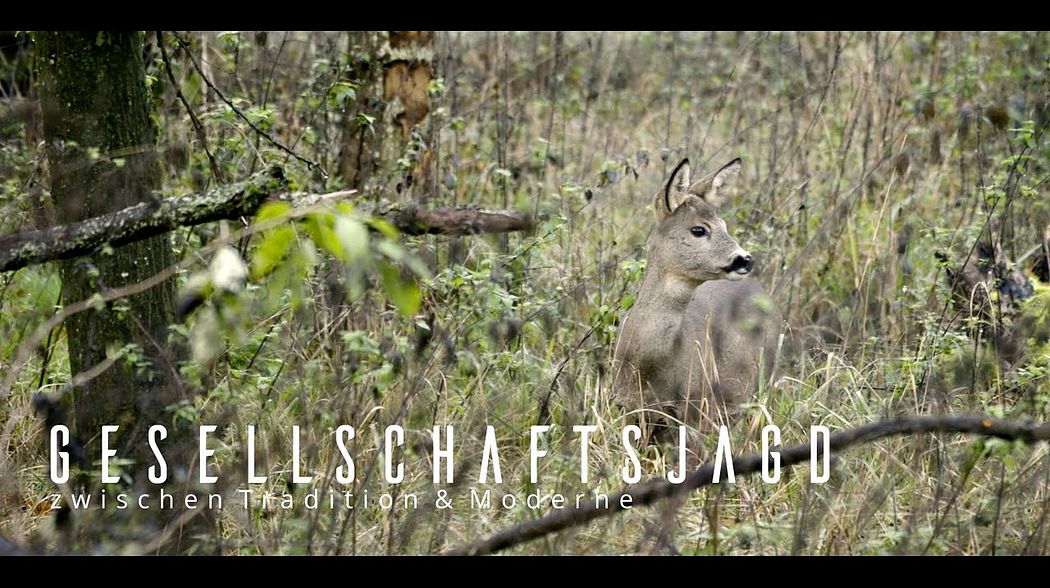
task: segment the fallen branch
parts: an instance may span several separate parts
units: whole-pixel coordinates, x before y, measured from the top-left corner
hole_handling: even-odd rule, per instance
[[[441,207],[431,210],[419,209],[414,203],[402,208],[383,211],[378,214],[388,217],[401,233],[412,235],[437,234],[498,233],[531,230],[534,225],[532,216],[527,213],[512,211]]]
[[[217,188],[202,194],[190,194],[174,198],[159,198],[149,197],[139,204],[114,212],[71,224],[60,225],[37,231],[25,232],[0,237],[0,272],[12,271],[27,266],[60,259],[70,259],[95,252],[107,243],[116,246],[144,239],[167,232],[181,226],[191,226],[214,221],[249,216],[272,194],[287,192],[287,183],[281,169],[275,166],[257,174],[245,181]]]
[[[49,261],[73,258],[94,253],[107,244],[117,246],[155,236],[177,228],[253,215],[260,205],[267,200],[285,200],[296,208],[349,197],[354,191],[345,191],[322,195],[290,193],[281,168],[274,166],[242,182],[220,187],[201,194],[191,194],[173,198],[149,198],[140,204],[80,222],[56,226],[47,229],[0,236],[0,273]],[[529,230],[533,227],[532,217],[526,213],[474,209],[440,208],[429,211],[410,204],[377,209],[372,213],[385,217],[403,233],[412,235],[427,234],[458,234],[482,232],[503,232]]]
[[[630,488],[609,497],[608,508],[600,508],[592,501],[576,509],[558,511],[542,518],[519,524],[476,543],[450,551],[448,555],[484,555],[494,553],[565,529],[582,525],[593,520],[621,512],[621,496],[631,496],[630,506],[649,505],[666,498],[711,484],[715,468],[709,464],[701,467],[679,485],[658,479]],[[977,415],[937,415],[921,416],[914,415],[899,417],[837,432],[830,436],[830,448],[832,452],[843,450],[855,444],[866,443],[893,436],[937,432],[971,434],[1032,443],[1050,440],[1050,423],[1018,423]],[[781,466],[785,467],[808,461],[811,455],[810,444],[801,444],[780,450]],[[732,459],[736,476],[751,474],[762,470],[762,457],[756,453]],[[721,475],[723,480],[727,474],[725,464]],[[818,443],[818,456],[822,454],[822,446]]]

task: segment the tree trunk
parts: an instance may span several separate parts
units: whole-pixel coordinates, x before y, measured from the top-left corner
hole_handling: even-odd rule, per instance
[[[371,177],[378,165],[378,152],[382,142],[381,128],[374,125],[372,129],[365,123],[366,119],[379,120],[383,111],[377,84],[378,70],[370,58],[379,50],[381,33],[368,31],[349,31],[348,36],[348,75],[359,83],[354,104],[354,111],[345,113],[342,134],[339,167],[339,173],[350,189],[361,189]]]
[[[140,32],[40,32],[35,36],[41,91],[42,121],[53,196],[59,223],[71,223],[139,204],[159,187],[162,175],[156,151],[157,128],[150,116],[143,59],[143,38]],[[191,465],[184,452],[192,435],[187,422],[176,431],[165,408],[185,398],[177,376],[177,357],[168,344],[168,327],[174,320],[175,284],[170,280],[119,303],[71,316],[66,325],[71,375],[85,372],[128,343],[135,346],[134,361],[119,361],[98,377],[73,390],[71,400],[76,434],[84,443],[88,460],[94,463],[99,457],[101,425],[119,425],[119,431],[111,436],[120,457],[134,460],[133,472],[136,487],[145,484],[146,464],[153,463],[145,438],[150,424],[166,424],[170,432],[164,448],[172,470]],[[160,235],[61,263],[64,304],[86,299],[103,289],[140,282],[174,263],[168,235]]]
[[[385,174],[392,174],[394,170],[380,170],[380,162],[398,160],[411,135],[412,129],[424,121],[430,111],[429,85],[432,78],[432,51],[433,31],[401,31],[379,32],[362,31],[348,33],[349,75],[359,83],[353,111],[346,114],[342,133],[339,172],[348,187],[365,192],[384,192]],[[406,193],[413,183],[417,183],[419,172],[426,170],[426,153],[413,153],[416,159],[404,178],[398,178],[395,190],[398,194]]]

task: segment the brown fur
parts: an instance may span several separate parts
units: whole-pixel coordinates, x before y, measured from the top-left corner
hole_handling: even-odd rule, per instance
[[[750,257],[727,232],[725,222],[716,214],[716,207],[724,201],[724,185],[740,172],[739,158],[693,184],[689,184],[687,165],[680,164],[679,182],[674,183],[675,176],[653,197],[658,225],[649,244],[647,268],[635,305],[622,322],[614,355],[616,361],[613,400],[645,421],[673,424],[676,419],[701,430],[732,421],[742,404],[751,400],[756,389],[760,358],[764,363],[764,375],[768,377],[783,323],[764,289],[743,270],[727,272],[737,258]],[[703,226],[707,234],[698,238],[690,230]]]

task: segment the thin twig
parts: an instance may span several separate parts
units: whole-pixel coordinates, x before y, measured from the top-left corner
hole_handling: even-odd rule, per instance
[[[224,177],[208,146],[205,130],[201,122],[191,107],[173,73],[169,57],[165,47],[161,30],[155,33],[168,78],[174,89],[178,98],[188,113],[198,139],[207,156],[213,177],[220,183],[224,183]]]
[[[274,166],[244,181],[203,192],[163,199],[159,204],[144,202],[113,212],[70,224],[0,236],[0,273],[46,262],[94,254],[107,245],[118,246],[168,232],[177,228],[252,215],[265,201],[278,200],[299,207],[333,203],[354,196],[357,190],[345,190],[322,194],[289,193],[281,168]],[[427,209],[411,203],[370,207],[372,216],[383,217],[405,235],[500,233],[534,230],[535,220],[529,213],[517,211],[443,207]]]
[[[618,513],[623,510],[621,499],[630,507],[650,505],[660,500],[712,484],[715,467],[709,464],[701,467],[679,485],[658,478],[608,497],[608,508],[599,507],[592,501],[577,509],[563,510],[541,518],[520,524],[495,534],[479,542],[450,551],[449,555],[482,555],[494,553],[562,530],[582,525],[596,519]],[[997,419],[981,415],[910,415],[873,423],[831,434],[829,441],[831,451],[840,451],[857,444],[870,442],[894,436],[937,432],[971,434],[1032,443],[1050,440],[1050,423],[1022,423]],[[781,465],[785,467],[808,461],[811,455],[811,445],[799,444],[780,451]],[[735,475],[740,476],[761,471],[763,459],[758,453],[732,459]],[[723,478],[727,475],[728,459],[721,469]],[[818,443],[816,452],[819,457],[823,449]]]
[[[180,45],[189,57],[192,64],[207,86],[225,103],[255,132],[277,148],[305,164],[310,169],[319,169],[324,177],[329,177],[326,169],[316,162],[296,153],[275,139],[255,124],[232,103],[212,82],[204,73],[186,43],[176,32],[174,35]]]

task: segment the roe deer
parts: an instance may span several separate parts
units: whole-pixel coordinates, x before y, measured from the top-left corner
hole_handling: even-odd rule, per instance
[[[761,285],[749,278],[753,258],[727,233],[726,224],[716,213],[716,207],[725,200],[726,182],[738,175],[742,161],[738,158],[690,185],[688,159],[682,160],[653,200],[657,226],[649,243],[645,275],[635,303],[621,323],[615,351],[613,402],[629,410],[650,409],[702,430],[734,420],[741,404],[751,399],[760,373],[768,377],[777,339],[784,325]]]

